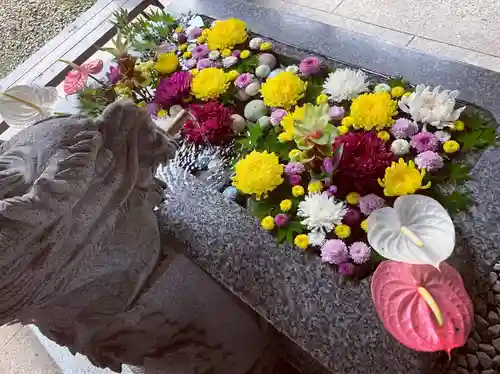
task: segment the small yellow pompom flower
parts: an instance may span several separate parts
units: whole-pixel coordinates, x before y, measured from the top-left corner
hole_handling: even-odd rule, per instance
[[[158,117],[165,117],[169,114],[168,113],[166,110],[162,109],[158,111],[157,114]]]
[[[280,202],[280,207],[281,211],[285,212],[289,211],[292,207],[292,201],[289,199],[285,199]]]
[[[304,195],[305,191],[303,187],[299,185],[297,185],[292,188],[292,194],[294,197],[298,197]]]
[[[346,201],[351,205],[356,205],[359,203],[360,197],[361,197],[359,193],[355,192],[350,192],[346,197]]]
[[[344,224],[340,224],[335,227],[335,233],[339,239],[344,239],[348,238],[351,234],[351,228],[348,226]]]
[[[443,144],[443,148],[446,153],[451,154],[457,152],[460,148],[460,147],[459,143],[454,140],[448,140]]]
[[[136,106],[141,108],[146,106],[146,103],[143,101],[141,101],[137,103]]]
[[[385,131],[379,131],[377,134],[378,137],[385,142],[386,142],[390,140],[390,136],[389,132]]]
[[[404,87],[398,86],[392,88],[391,93],[392,97],[394,97],[398,98],[404,95],[405,91]]]
[[[210,31],[209,29],[204,29],[202,32],[202,36],[207,37],[209,35]]]
[[[390,94],[386,92],[365,93],[352,100],[350,111],[350,116],[353,117],[355,128],[363,129],[369,131],[374,129],[379,130],[389,127],[395,122],[392,117],[397,114],[397,102],[391,98]]]
[[[248,50],[243,50],[240,54],[240,58],[242,59],[246,59],[251,56],[251,52]]]
[[[216,99],[229,88],[229,82],[225,73],[222,69],[214,68],[207,68],[202,70],[197,74],[194,77],[192,81],[191,91],[196,98],[206,101]]]
[[[298,247],[302,249],[307,249],[307,248],[309,244],[309,240],[308,235],[302,234],[298,235],[297,235],[294,240],[294,244]]]
[[[287,110],[294,105],[303,97],[307,87],[307,83],[303,81],[295,74],[285,71],[279,73],[275,76],[266,80],[267,81],[261,85],[261,92],[265,104],[269,107],[275,107],[287,109]]]
[[[201,71],[197,69],[193,69],[190,71],[192,76],[198,75],[197,74]]]
[[[454,125],[453,130],[458,132],[466,130],[465,129],[465,125],[463,121],[459,120],[458,120],[456,121],[455,121],[453,125]]]
[[[284,143],[289,142],[293,140],[293,133],[292,133],[285,131],[278,135],[278,138],[279,142]]]
[[[236,174],[232,177],[233,185],[241,192],[250,195],[255,195],[257,200],[267,197],[268,193],[277,188],[284,180],[282,176],[285,167],[279,163],[279,158],[273,153],[253,151],[244,158],[237,162],[234,168]]]
[[[265,230],[269,231],[274,229],[275,225],[274,218],[271,216],[265,216],[261,221],[261,227]]]
[[[228,72],[227,75],[228,80],[233,81],[237,79],[240,74],[239,72],[235,70],[232,70]]]
[[[187,47],[187,45],[185,44],[180,44],[182,45],[178,45],[180,46],[178,47],[181,52],[182,52],[186,51]]]
[[[311,193],[318,193],[322,191],[323,189],[323,185],[321,181],[314,181],[308,184],[308,191]]]
[[[188,51],[187,51],[183,53],[183,58],[188,59],[192,57],[192,52]]]
[[[164,53],[159,55],[157,61],[155,65],[155,69],[160,73],[165,74],[170,74],[177,70],[179,63],[178,57],[172,52],[168,53]]]
[[[366,219],[362,221],[360,226],[361,226],[362,229],[366,232],[368,232],[367,224],[367,220]]]
[[[183,27],[179,25],[175,30],[176,33],[181,33],[183,31]]]
[[[386,168],[385,175],[383,180],[377,179],[380,186],[384,188],[384,194],[387,196],[401,196],[415,193],[418,189],[428,189],[431,185],[431,181],[424,185],[421,184],[425,175],[425,169],[418,170],[415,165],[415,163],[411,160],[406,164],[403,158],[400,158],[398,163],[393,162],[391,166]]]
[[[328,96],[326,94],[322,93],[316,99],[316,104],[319,105],[325,104],[328,103]]]
[[[231,49],[225,48],[227,49],[224,49],[221,53],[222,57],[228,57],[232,55],[232,53]]]
[[[350,116],[347,116],[343,118],[341,122],[342,126],[344,126],[348,128],[354,125],[355,123],[354,118]]]
[[[271,50],[273,45],[272,44],[271,42],[263,42],[260,46],[260,50],[263,51],[267,51]]]
[[[341,125],[343,126],[338,126],[337,129],[338,130],[340,135],[344,135],[348,133],[349,132],[349,128],[345,126]]]
[[[204,44],[206,42],[206,38],[205,36],[201,36],[196,39],[197,44]]]
[[[248,35],[245,22],[241,20],[233,18],[225,20],[218,20],[207,35],[208,46],[210,50],[231,48],[246,41]]]
[[[302,152],[300,150],[296,149],[292,149],[289,153],[289,157],[291,161],[299,160],[302,154]]]

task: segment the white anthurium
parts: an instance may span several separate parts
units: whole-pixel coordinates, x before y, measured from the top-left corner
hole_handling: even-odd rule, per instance
[[[431,198],[423,195],[408,195],[399,197],[395,202],[393,208],[387,207],[375,211],[367,218],[368,239],[369,243],[379,254],[388,259],[411,264],[426,264],[438,267],[441,262],[445,260],[452,254],[455,244],[455,231],[453,223],[448,213],[438,202]]]
[[[0,92],[0,114],[8,125],[12,127],[23,128],[33,125],[35,123],[50,117],[54,115],[54,109],[58,96],[56,87],[43,87],[35,85],[18,85],[10,88],[3,92]]]

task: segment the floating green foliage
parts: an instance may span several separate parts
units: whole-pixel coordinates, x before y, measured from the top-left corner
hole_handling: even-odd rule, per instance
[[[307,87],[303,102],[307,102],[316,103],[316,99],[323,91],[323,83],[325,79],[325,77],[321,75],[322,76],[318,75],[319,76],[312,76],[307,82]]]
[[[227,71],[231,70],[235,70],[239,72],[240,73],[246,73],[250,72],[253,73],[259,64],[259,61],[257,56],[256,55],[252,55],[248,57],[248,58],[240,60],[240,62],[233,67],[228,69],[227,70]]]
[[[81,90],[77,92],[78,100],[78,108],[80,112],[90,117],[96,117],[100,115],[108,105],[112,103],[116,99],[116,95],[113,88],[97,86],[87,86]]]
[[[465,130],[456,134],[455,139],[460,143],[462,151],[481,150],[494,145],[496,142],[496,130],[494,122],[486,118],[476,110],[475,112],[467,113],[462,114],[460,120],[464,122],[465,126]]]
[[[240,152],[244,155],[249,153],[254,150],[259,151],[266,151],[270,153],[273,152],[283,161],[287,161],[289,158],[289,153],[292,148],[292,143],[283,143],[279,142],[278,137],[280,130],[274,127],[269,127],[264,129],[257,123],[255,124],[251,124],[247,126],[247,130],[244,136],[240,137],[237,142],[241,147]]]

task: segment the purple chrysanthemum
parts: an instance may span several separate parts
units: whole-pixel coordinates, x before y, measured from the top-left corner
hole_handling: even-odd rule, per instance
[[[287,114],[287,111],[283,109],[279,109],[279,108],[272,111],[270,119],[271,124],[275,126],[279,125],[284,116]]]
[[[195,58],[202,58],[206,57],[209,53],[209,49],[208,46],[204,45],[197,45],[195,49],[192,52],[192,56]]]
[[[333,185],[329,187],[327,191],[328,195],[331,196],[335,195],[337,192],[337,186]]]
[[[428,132],[422,132],[415,135],[411,138],[410,145],[419,153],[427,151],[437,151],[439,148],[439,141],[436,136],[432,133]]]
[[[297,174],[293,174],[288,176],[288,180],[289,184],[293,186],[298,185],[301,183],[301,176]]]
[[[355,242],[350,246],[349,251],[350,256],[355,264],[362,264],[366,262],[370,259],[371,251],[370,247],[365,243],[363,242]]]
[[[277,215],[276,215],[275,219],[275,223],[277,227],[281,227],[285,226],[288,222],[288,216],[285,214],[281,213]]]
[[[115,85],[120,80],[121,76],[121,72],[119,66],[115,66],[111,65],[109,68],[109,70],[106,74],[106,76],[110,85]]]
[[[339,273],[343,275],[344,276],[353,276],[355,272],[355,265],[349,262],[344,262],[339,265]]]
[[[384,207],[385,205],[385,200],[377,195],[375,194],[367,194],[369,195],[362,196],[359,200],[359,207],[361,212],[366,216],[370,215],[373,211],[377,210]]]
[[[167,107],[181,102],[184,98],[188,96],[190,91],[192,77],[190,72],[181,71],[173,74],[167,78],[162,78],[156,90],[155,99],[156,103]]]
[[[344,262],[348,261],[349,257],[346,244],[342,240],[336,239],[330,239],[332,240],[327,240],[321,249],[321,259],[323,262],[327,262],[331,264],[340,264]]]
[[[415,163],[419,169],[425,169],[428,171],[434,171],[438,170],[442,168],[444,164],[443,159],[438,153],[431,151],[426,151],[417,155],[415,159]]]
[[[205,68],[209,68],[214,66],[214,62],[211,60],[207,58],[203,58],[198,61],[196,68],[199,70],[201,70]]]
[[[303,164],[302,163],[294,162],[289,162],[285,167],[285,173],[289,175],[300,174],[302,174],[305,170],[305,168]]]
[[[303,76],[307,77],[311,75],[317,74],[320,70],[321,68],[321,64],[320,60],[316,57],[315,56],[311,56],[304,59],[300,62],[299,69]]]
[[[336,119],[338,120],[343,118],[345,114],[345,111],[343,107],[339,106],[334,106],[330,108],[329,113],[329,114],[332,119]]]
[[[186,68],[191,69],[195,68],[197,65],[197,60],[195,58],[191,58],[184,61],[184,64]]]
[[[357,208],[351,207],[349,207],[346,214],[344,216],[342,222],[350,226],[358,226],[361,221],[361,216],[360,212]]]
[[[241,52],[240,50],[233,50],[232,55],[233,56],[239,58],[240,58]]]
[[[193,28],[189,30],[188,35],[190,39],[194,39],[197,38],[202,35],[202,29],[198,27],[193,27]]]
[[[244,74],[240,74],[236,79],[234,83],[236,87],[241,88],[246,88],[253,80],[253,75],[250,73],[242,73]]]
[[[394,123],[391,128],[391,132],[394,137],[398,139],[402,138],[406,138],[410,137],[414,135],[418,132],[418,126],[413,122],[405,118],[399,118]]]

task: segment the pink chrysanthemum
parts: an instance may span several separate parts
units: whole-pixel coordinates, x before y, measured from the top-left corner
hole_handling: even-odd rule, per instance
[[[281,227],[285,226],[288,222],[288,216],[285,214],[281,213],[277,215],[276,215],[275,219],[275,223],[277,227]]]
[[[344,276],[353,276],[355,272],[355,265],[349,262],[344,262],[339,265],[339,273],[343,275]]]
[[[419,169],[425,169],[428,171],[435,171],[440,169],[444,166],[444,162],[442,157],[438,153],[431,151],[426,151],[417,155],[415,159],[415,163]]]
[[[289,162],[285,167],[285,173],[289,175],[298,174],[302,174],[305,170],[305,168],[303,164],[302,163],[294,162]]]
[[[330,239],[332,240],[327,240],[321,249],[321,258],[323,262],[327,262],[331,264],[340,264],[344,262],[348,261],[349,257],[346,244],[342,240],[336,239]]]
[[[362,264],[366,262],[370,259],[371,251],[370,247],[365,243],[363,242],[355,242],[350,246],[349,250],[349,254],[355,264]]]
[[[432,133],[428,132],[422,132],[415,135],[411,138],[410,145],[419,153],[427,151],[431,151],[436,152],[439,148],[439,141],[436,136]]]
[[[202,58],[206,57],[209,53],[210,52],[207,45],[197,45],[192,52],[192,56],[195,58]]]
[[[253,80],[253,75],[249,73],[242,73],[244,74],[240,74],[236,79],[234,83],[236,87],[240,88],[244,88],[248,86]]]
[[[370,215],[373,211],[377,210],[384,207],[385,205],[385,200],[377,195],[375,194],[367,194],[369,195],[362,196],[359,201],[359,207],[361,212],[366,216]]]
[[[315,56],[311,56],[304,59],[300,62],[299,69],[303,76],[307,77],[318,73],[321,69],[321,64],[320,60],[316,57]]]
[[[405,118],[399,118],[394,123],[391,128],[391,132],[394,137],[398,139],[410,137],[414,135],[418,132],[418,126],[413,122]]]

